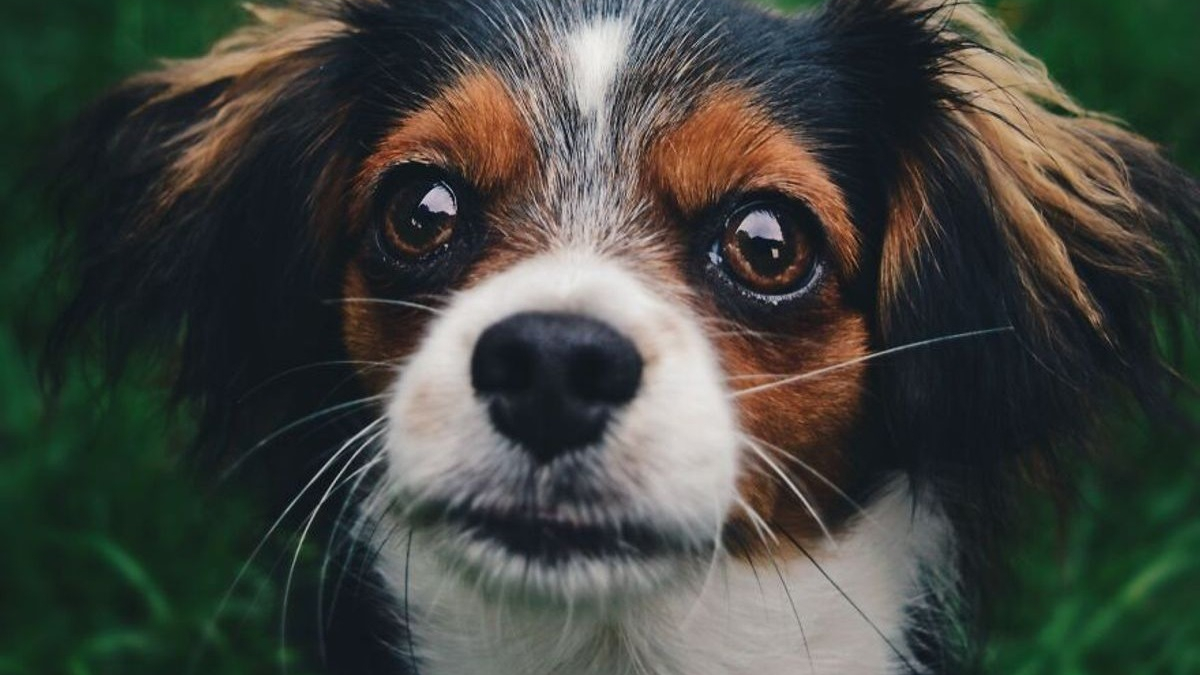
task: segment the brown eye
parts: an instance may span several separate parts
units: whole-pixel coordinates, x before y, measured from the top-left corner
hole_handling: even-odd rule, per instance
[[[813,216],[802,209],[776,206],[768,203],[757,203],[738,208],[729,218],[718,246],[719,254],[728,272],[736,282],[754,293],[770,296],[786,295],[800,290],[811,277],[816,263],[816,255],[811,233]]]
[[[384,231],[386,239],[397,256],[405,260],[418,260],[436,252],[450,243],[458,228],[459,210],[458,198],[453,189],[445,182],[425,182],[415,183],[398,191],[385,210],[386,221]]]

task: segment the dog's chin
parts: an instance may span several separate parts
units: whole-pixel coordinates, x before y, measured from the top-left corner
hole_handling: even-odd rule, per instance
[[[409,520],[414,532],[432,550],[442,570],[488,598],[506,602],[554,603],[575,606],[583,604],[612,607],[676,587],[703,575],[715,550],[717,536],[698,536],[667,527],[621,519],[565,517],[548,512],[484,510],[432,502],[413,509]]]

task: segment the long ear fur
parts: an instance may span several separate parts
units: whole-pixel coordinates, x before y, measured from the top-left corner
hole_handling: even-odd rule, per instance
[[[1152,146],[1111,119],[1085,111],[1050,78],[1044,66],[1017,45],[1003,27],[969,0],[831,0],[821,16],[867,105],[874,105],[872,146],[885,149],[881,164],[891,165],[884,221],[874,234],[879,252],[875,336],[880,350],[975,331],[1012,330],[908,352],[882,363],[874,374],[884,413],[885,451],[925,489],[934,491],[956,527],[962,602],[954,603],[942,638],[913,646],[937,672],[968,672],[980,635],[965,635],[966,645],[940,642],[968,625],[983,631],[983,622],[955,621],[960,612],[986,613],[988,578],[997,571],[999,538],[1009,513],[1014,481],[1032,477],[1058,491],[1065,487],[1061,456],[1095,447],[1103,415],[1131,404],[1157,417],[1174,417],[1172,398],[1180,381],[1171,366],[1171,346],[1194,334],[1200,224],[1200,185]]]
[[[214,434],[227,433],[245,391],[292,366],[305,364],[337,334],[332,312],[319,301],[336,296],[326,261],[337,253],[337,238],[322,235],[321,221],[339,209],[338,170],[348,159],[338,154],[348,106],[342,93],[356,67],[343,62],[339,45],[351,32],[342,22],[315,11],[251,8],[256,20],[200,58],[176,62],[128,81],[82,117],[61,147],[61,191],[72,228],[67,234],[66,264],[80,268],[79,286],[48,343],[45,373],[50,384],[60,381],[69,350],[85,336],[103,350],[104,365],[115,376],[136,349],[157,349],[177,360],[173,372],[179,397],[199,402],[205,417],[201,428]]]
[[[1013,334],[919,352],[895,359],[882,375],[895,447],[913,466],[985,464],[1020,453],[1045,458],[1043,451],[1088,441],[1099,414],[1130,398],[1154,413],[1166,411],[1176,377],[1164,355],[1163,335],[1196,310],[1184,288],[1196,279],[1196,234],[1200,229],[1200,185],[1165,159],[1156,147],[1105,117],[1088,113],[1049,78],[1044,66],[1017,45],[1003,27],[973,3],[935,0],[846,0],[829,5],[825,18],[833,32],[874,56],[867,85],[884,94],[878,117],[888,146],[897,149],[879,271],[878,334],[884,348],[962,332],[1011,327]]]

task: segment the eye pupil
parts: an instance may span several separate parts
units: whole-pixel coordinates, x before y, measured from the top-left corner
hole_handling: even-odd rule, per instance
[[[401,191],[393,200],[388,213],[388,237],[397,253],[407,258],[417,258],[431,254],[449,242],[456,229],[459,209],[455,193],[446,183],[435,183],[415,186],[411,189]]]

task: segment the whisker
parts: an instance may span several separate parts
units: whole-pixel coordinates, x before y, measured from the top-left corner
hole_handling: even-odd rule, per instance
[[[726,378],[729,381],[756,380],[762,380],[767,379],[774,380],[785,379],[793,376],[787,375],[763,373],[765,374],[747,374],[730,376]]]
[[[391,299],[375,298],[343,298],[343,299],[326,300],[326,304],[369,304],[391,306],[400,308],[420,310],[436,316],[440,316],[444,314],[443,310],[425,304],[409,301]]]
[[[738,337],[756,340],[766,341],[775,340],[791,337],[783,334],[757,331],[746,329],[738,329],[740,330],[719,331],[706,333],[709,338],[723,338]]]
[[[377,538],[383,521],[382,517],[372,516],[372,508],[369,502],[375,499],[378,492],[373,492],[359,506],[359,514],[350,530],[351,546],[339,577],[338,585],[335,589],[335,600],[350,573],[350,569],[352,565],[357,568],[353,574],[360,579],[364,578],[367,568],[365,561],[369,556],[367,555]],[[356,551],[362,550],[364,560],[355,560]]]
[[[853,508],[855,512],[871,523],[877,525],[875,518],[861,505],[831,480],[807,462],[787,451],[758,437],[750,436],[749,438],[773,451],[787,461],[795,464],[812,475],[819,481],[828,487]]]
[[[714,540],[712,553],[707,564],[704,579],[696,595],[696,600],[691,609],[686,614],[681,624],[685,627],[689,625],[704,602],[704,597],[714,578],[723,556],[727,556],[721,536],[717,535]],[[718,524],[718,531],[721,529]]]
[[[806,653],[810,668],[810,673],[815,674],[815,665],[806,632],[795,602],[794,598],[786,581],[785,577],[774,556],[770,556],[769,559],[782,586],[799,630]]]
[[[413,538],[413,530],[409,529],[406,546],[405,561],[403,609],[405,627],[405,634],[409,660],[413,675],[420,675],[415,654],[415,644],[413,635],[410,606],[411,561]]]
[[[272,524],[251,552],[249,556],[220,600],[211,620],[214,623],[225,611],[235,590],[244,579],[254,561],[258,558],[270,540],[304,497],[332,467],[343,453],[356,442],[371,431],[384,418],[380,418],[365,427],[348,441],[323,464],[309,481],[304,485],[279,516]]]
[[[706,329],[708,337],[742,337],[763,340],[769,340],[793,337],[784,333],[752,329],[737,321],[728,319],[714,318],[700,319],[702,326]]]
[[[317,619],[319,642],[319,652],[323,660],[327,657],[326,650],[325,635],[331,624],[336,606],[340,584],[344,579],[344,574],[339,575],[339,587],[335,587],[333,595],[329,605],[328,618],[326,616],[325,590],[329,567],[332,562],[340,525],[364,482],[370,475],[371,471],[386,459],[382,449],[378,454],[333,488],[334,493],[347,485],[351,485],[333,522],[319,574],[317,592]],[[353,532],[349,532],[346,535],[352,543]],[[347,569],[348,565],[342,565],[343,572]],[[352,547],[350,553],[354,552]]]
[[[270,385],[292,375],[320,368],[329,368],[341,366],[356,366],[361,367],[365,370],[373,368],[392,368],[396,364],[385,362],[350,360],[336,360],[308,364],[291,368],[281,372],[265,380],[247,391],[237,401],[242,403]]]
[[[372,537],[377,538],[377,542],[372,548],[369,555],[365,557],[360,566],[359,574],[366,575],[367,571],[375,568],[378,561],[383,552],[393,541],[396,535],[406,528],[405,519],[397,518],[382,536],[380,537],[377,526],[373,531]],[[375,521],[382,521],[382,518],[376,518]]]
[[[329,568],[333,563],[334,553],[338,533],[335,529],[327,543],[327,551],[320,574],[318,590],[318,622],[322,627],[322,635],[331,628],[339,601],[354,561],[354,557],[361,544],[363,522],[360,518],[344,532],[346,551],[337,555],[344,556],[340,562],[340,569],[328,602],[324,601],[325,586]],[[343,501],[342,513],[338,517],[338,522],[342,519],[351,504],[355,501],[354,497],[361,487],[361,483],[370,475],[365,472],[359,479]]]
[[[922,672],[915,667],[911,661],[861,608],[824,569],[815,558],[792,534],[781,528],[782,534],[818,571],[821,575],[846,601],[850,606],[872,629],[901,661],[909,672],[915,673]]]
[[[361,407],[366,407],[374,403],[385,400],[390,396],[386,394],[362,398],[328,407],[288,424],[264,438],[253,446],[221,473],[218,480],[223,481],[227,480],[240,469],[258,452],[279,438],[294,430],[320,418]]]
[[[789,377],[774,383],[740,390],[733,394],[734,399],[784,387],[878,359],[897,354],[947,343],[989,336],[1015,332],[1015,327],[1008,327],[969,332],[916,342],[867,355],[816,370]]]
[[[782,468],[775,462],[750,438],[744,438],[750,448],[783,482],[799,500],[805,508],[813,517],[833,549],[837,549],[837,543],[821,517],[810,501]]]
[[[740,535],[734,535],[733,541],[746,561],[750,568],[759,590],[763,608],[767,607],[767,595],[759,572],[753,560],[753,556],[748,546],[742,539]],[[766,544],[765,539],[762,543]]]
[[[777,546],[781,543],[763,517],[747,502],[739,496],[737,500],[739,506],[746,512],[764,544],[769,546],[773,541]],[[768,542],[767,538],[769,535],[771,542]]]
[[[282,648],[286,643],[289,606],[295,573],[304,544],[319,513],[339,484],[340,480],[363,452],[386,432],[386,428],[358,442],[361,432],[345,444],[334,456],[335,459],[355,443],[359,443],[358,447],[341,466],[303,524],[286,577],[281,606],[280,639]],[[383,422],[385,418],[379,418],[365,428],[370,429]],[[286,675],[288,669],[285,661],[283,671]]]
[[[358,504],[362,508],[366,508],[361,501],[356,501],[354,496],[360,493],[362,485],[371,474],[371,471],[386,461],[386,448],[380,448],[380,452],[349,477],[346,481],[355,480],[344,501],[338,515],[334,520],[335,526],[327,544],[325,560],[323,561],[318,589],[319,596],[323,596],[328,567],[332,562],[332,555],[338,533],[336,524],[343,522],[352,504]],[[331,617],[336,606],[341,587],[345,580],[352,558],[361,538],[361,529],[366,520],[361,515],[346,529],[345,536],[349,546],[328,606]],[[325,603],[319,600],[319,612],[324,610]],[[322,622],[327,630],[330,624]]]
[[[756,532],[761,542],[768,552],[772,549],[772,540],[778,545],[778,540],[772,529],[763,517],[747,502],[739,498],[739,503],[747,513],[755,527]],[[765,612],[768,606],[765,588],[749,547],[739,534],[735,532],[735,541],[750,568],[760,592],[761,604]]]

